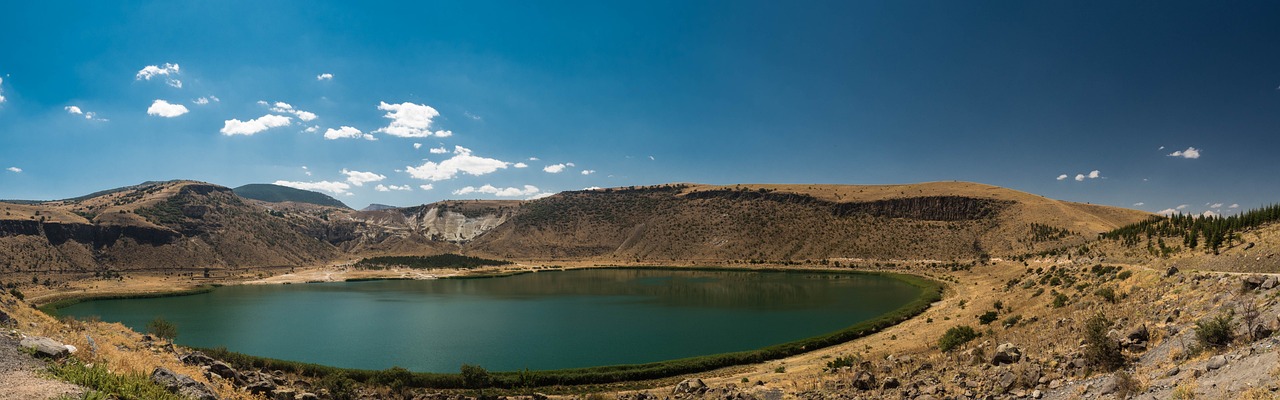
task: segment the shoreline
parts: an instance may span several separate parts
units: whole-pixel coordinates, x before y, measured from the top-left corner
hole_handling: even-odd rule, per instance
[[[925,275],[892,271],[855,269],[837,269],[819,266],[785,266],[771,267],[756,265],[738,267],[721,265],[671,266],[667,265],[605,265],[584,262],[577,265],[545,267],[517,263],[513,266],[488,267],[469,270],[451,269],[447,273],[429,274],[406,269],[367,270],[330,266],[306,269],[270,277],[202,285],[174,290],[154,290],[125,293],[78,293],[65,291],[46,294],[43,299],[56,298],[40,305],[39,310],[56,317],[57,309],[81,302],[104,299],[169,297],[205,293],[221,286],[241,284],[287,284],[412,279],[416,280],[497,278],[527,273],[583,269],[648,269],[761,272],[796,272],[881,275],[902,281],[921,290],[914,300],[884,314],[831,332],[751,350],[698,356],[640,364],[599,366],[557,370],[491,372],[497,379],[495,387],[515,388],[533,383],[538,387],[598,385],[652,386],[677,377],[732,368],[740,368],[817,352],[875,334],[920,316],[942,298],[948,283]],[[268,358],[219,350],[191,348],[225,358],[242,368],[286,369],[299,371],[303,375],[319,378],[334,373],[342,373],[361,381],[374,378],[379,371],[353,369]],[[425,388],[456,389],[458,374],[412,372]],[[321,273],[325,279],[314,279]]]

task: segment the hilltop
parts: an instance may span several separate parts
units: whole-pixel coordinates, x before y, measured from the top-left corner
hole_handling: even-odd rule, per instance
[[[287,202],[304,203],[337,208],[350,209],[347,205],[332,197],[321,193],[271,184],[247,184],[233,189],[234,193],[243,198],[275,203]]]

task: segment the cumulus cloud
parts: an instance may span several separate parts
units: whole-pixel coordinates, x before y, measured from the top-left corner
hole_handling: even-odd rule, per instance
[[[515,168],[527,168],[528,166],[528,165],[522,162],[518,162],[512,165]]]
[[[319,81],[328,80],[332,80],[334,76],[330,73],[324,73],[317,75],[316,78]]]
[[[1068,179],[1070,177],[1066,174],[1060,174],[1056,179],[1060,181]]]
[[[1178,151],[1168,154],[1168,156],[1173,157],[1179,157],[1187,159],[1198,159],[1201,155],[1202,149],[1197,149],[1193,147],[1188,147],[1186,150]]]
[[[1100,175],[1100,171],[1096,170],[1094,170],[1089,173],[1087,177],[1091,179],[1096,179],[1101,177]]]
[[[373,132],[387,134],[399,137],[447,137],[452,135],[452,131],[438,130],[434,132],[430,130],[433,118],[439,116],[439,112],[430,106],[408,102],[397,104],[389,104],[381,101],[377,109],[389,112],[383,116],[393,121],[387,126]]]
[[[303,190],[322,191],[338,194],[348,194],[350,187],[347,183],[326,181],[311,182],[289,181],[279,180],[274,182],[275,185],[290,187]]]
[[[418,187],[422,190],[427,191],[435,189],[433,188],[435,187],[431,184],[423,184]]]
[[[455,146],[454,156],[439,163],[428,161],[417,167],[410,166],[405,169],[413,178],[434,181],[451,179],[462,173],[478,176],[488,174],[508,167],[510,163],[495,159],[481,157],[473,155],[471,150],[460,146]]]
[[[65,110],[72,114],[83,114],[82,110],[79,107],[75,106],[65,106],[64,109]]]
[[[529,157],[528,160],[531,161],[538,161],[541,160],[537,157]]]
[[[445,154],[449,152],[448,149],[442,146],[443,147],[432,148],[428,151],[432,154]]]
[[[1214,204],[1210,205],[1210,208],[1214,209],[1218,209],[1223,207],[1225,205],[1222,203],[1212,203]]]
[[[195,105],[206,105],[212,102],[220,102],[220,98],[210,95],[212,96],[200,97],[192,101]]]
[[[1220,216],[1220,214],[1211,210],[1206,210],[1200,215],[1203,217],[1215,217]]]
[[[544,192],[542,193],[536,194],[527,198],[527,200],[535,200],[551,196],[555,194],[555,193],[548,192]]]
[[[22,173],[23,171],[24,170],[20,168],[15,166],[11,166],[11,167],[6,168],[6,170],[15,173]]]
[[[1178,210],[1171,208],[1167,209],[1166,209],[1156,212],[1156,214],[1164,216],[1169,216],[1180,213]]]
[[[283,102],[275,102],[269,109],[270,111],[285,114],[293,114],[301,121],[305,122],[313,120],[317,118],[316,114],[295,108],[291,104]]]
[[[149,65],[138,71],[134,80],[146,80],[150,81],[153,77],[163,77],[168,85],[177,88],[182,88],[182,82],[174,77],[180,73],[180,68],[178,64],[174,63],[166,63],[160,66],[154,65]]]
[[[399,186],[393,185],[384,185],[380,184],[375,187],[376,191],[384,192],[395,191],[412,191],[412,188],[408,185],[403,185]]]
[[[1139,207],[1145,205],[1145,203],[1143,202],[1138,202],[1133,204],[1134,207]]]
[[[581,173],[583,175],[588,175],[592,174],[596,172],[595,170],[582,170]]]
[[[69,114],[78,115],[82,115],[85,119],[97,121],[108,121],[105,119],[97,117],[96,113],[84,111],[77,106],[72,105],[70,106],[65,106],[64,108]]]
[[[347,138],[359,138],[366,135],[358,129],[350,126],[342,126],[338,129],[328,128],[324,134],[324,139],[333,140]]]
[[[1075,181],[1083,181],[1087,179],[1094,179],[1103,178],[1099,170],[1093,170],[1086,174],[1084,173],[1077,174],[1073,177]],[[1056,179],[1060,181],[1067,180],[1070,176],[1067,174],[1060,174]]]
[[[381,181],[385,179],[386,176],[371,172],[351,171],[353,170],[342,169],[341,173],[347,176],[346,181],[356,186],[363,186],[364,183]]]
[[[1077,174],[1074,179],[1077,181],[1082,181],[1087,177],[1083,174]]]
[[[1229,206],[1228,207],[1228,208],[1235,209],[1239,208],[1240,206],[1241,205],[1237,204],[1234,203]]]
[[[220,132],[225,135],[253,135],[272,128],[286,126],[291,123],[291,117],[269,114],[258,118],[246,121],[241,121],[237,119],[225,120],[224,125]]]
[[[161,99],[157,99],[153,103],[147,110],[147,114],[150,115],[171,118],[186,114],[189,110],[184,105],[178,104],[173,104]]]
[[[413,143],[414,150],[415,149],[420,149],[422,146],[422,144],[420,143]]]
[[[1182,204],[1178,206],[1175,208],[1178,210],[1183,210],[1189,207],[1189,205],[1187,204]]]
[[[551,173],[559,173],[563,171],[567,167],[572,167],[576,164],[569,162],[571,163],[554,164],[548,165],[543,168],[544,172]]]
[[[454,191],[453,194],[458,195],[464,195],[474,193],[478,193],[491,194],[500,197],[510,197],[531,196],[539,193],[540,191],[536,186],[524,184],[522,188],[516,187],[498,188],[488,184],[477,188],[470,185]]]
[[[320,127],[319,125],[314,125],[304,129],[303,131],[307,133],[314,133],[319,131]]]

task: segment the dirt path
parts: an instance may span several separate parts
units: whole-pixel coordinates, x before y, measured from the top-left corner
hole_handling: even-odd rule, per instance
[[[18,348],[19,340],[7,335],[0,336],[0,400],[10,400],[50,399],[63,395],[78,396],[83,393],[84,389],[74,385],[49,378],[42,374],[45,365],[40,361],[33,358]]]

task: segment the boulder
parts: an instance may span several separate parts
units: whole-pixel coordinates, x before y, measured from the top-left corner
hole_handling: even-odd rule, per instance
[[[1265,280],[1263,276],[1257,275],[1251,275],[1242,279],[1242,288],[1246,290],[1253,290],[1259,288],[1263,284]]]
[[[185,365],[196,365],[205,366],[210,365],[216,360],[202,353],[197,351],[180,356],[179,358]]]
[[[699,394],[706,391],[708,387],[701,379],[695,378],[684,380],[677,384],[673,391],[673,394]]]
[[[1010,343],[1005,343],[998,346],[992,357],[991,362],[992,365],[1010,364],[1016,363],[1022,358],[1022,353],[1019,348]]]
[[[296,390],[289,388],[280,388],[271,392],[271,396],[269,398],[273,400],[294,400],[297,394]]]
[[[1274,276],[1269,276],[1259,287],[1264,290],[1270,290],[1280,285],[1280,281]]]
[[[239,372],[227,364],[220,361],[215,361],[208,366],[209,371],[213,374],[228,380],[237,381],[243,380]]]
[[[5,326],[10,325],[16,323],[14,319],[7,314],[0,310],[0,326]]]
[[[889,377],[884,379],[883,383],[881,385],[882,389],[895,389],[900,387],[901,385],[900,381],[894,377]]]
[[[1150,334],[1146,326],[1147,325],[1142,325],[1127,333],[1126,338],[1130,341],[1136,343],[1144,343],[1150,340]]]
[[[1170,277],[1177,274],[1179,271],[1177,267],[1175,266],[1171,266],[1167,269],[1166,273],[1166,277]]]
[[[157,367],[152,373],[150,379],[154,382],[164,387],[171,392],[186,397],[199,400],[217,400],[218,398],[210,388],[204,384],[194,380],[190,376],[178,374],[172,371],[162,367]]]
[[[998,376],[996,380],[996,384],[1001,393],[1005,393],[1012,389],[1016,381],[1016,376],[1012,372],[1006,371]]]
[[[1205,367],[1210,370],[1215,370],[1224,367],[1227,363],[1227,358],[1222,355],[1218,355],[1210,358]]]
[[[64,344],[50,338],[44,337],[26,337],[21,340],[19,344],[19,348],[30,349],[36,356],[48,358],[59,359],[70,354],[68,347]]]
[[[853,387],[862,390],[871,390],[876,388],[876,381],[874,375],[866,371],[864,371],[859,373],[853,381]]]

